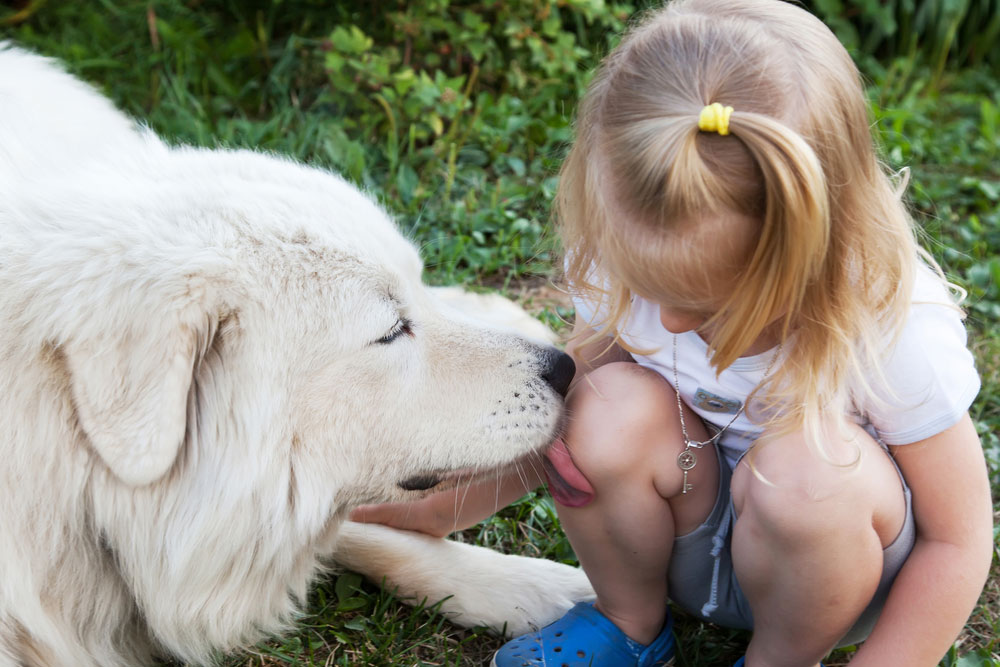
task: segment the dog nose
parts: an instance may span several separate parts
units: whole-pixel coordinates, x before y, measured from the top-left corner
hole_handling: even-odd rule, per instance
[[[542,377],[557,393],[564,397],[575,374],[575,364],[573,360],[569,355],[552,348],[546,356],[546,367]]]

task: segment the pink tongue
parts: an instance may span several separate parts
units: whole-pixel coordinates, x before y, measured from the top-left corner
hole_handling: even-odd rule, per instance
[[[556,439],[550,447],[543,460],[543,466],[548,482],[550,493],[557,502],[568,507],[581,507],[590,503],[593,499],[595,494],[592,486],[573,462],[566,446],[562,439]]]

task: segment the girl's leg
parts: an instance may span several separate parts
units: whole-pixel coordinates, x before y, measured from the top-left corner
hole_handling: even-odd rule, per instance
[[[718,491],[718,465],[713,447],[698,449],[698,464],[688,473],[689,493],[681,494],[683,475],[675,460],[683,447],[674,389],[660,376],[631,362],[602,365],[577,384],[568,397],[570,418],[564,438],[574,463],[595,489],[594,501],[582,507],[558,506],[562,525],[597,594],[596,608],[633,639],[646,645],[658,635],[665,620],[667,593],[667,571],[674,535],[693,531],[710,514]],[[700,440],[707,438],[702,422],[685,407],[685,421],[690,437]]]
[[[731,489],[738,518],[731,538],[734,570],[754,614],[754,634],[747,652],[746,667],[805,667],[815,665],[851,627],[873,596],[882,572],[883,548],[894,540],[904,521],[905,501],[900,479],[887,454],[860,427],[849,425],[840,430],[831,425],[826,430],[827,445],[834,463],[851,463],[860,448],[861,460],[856,466],[835,465],[823,460],[808,447],[803,433],[785,435],[756,446],[735,471]]]

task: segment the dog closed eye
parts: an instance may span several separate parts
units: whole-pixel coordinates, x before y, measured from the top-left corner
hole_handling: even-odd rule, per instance
[[[413,331],[411,325],[411,321],[405,318],[399,318],[387,334],[374,342],[377,344],[389,344],[404,335],[413,336]]]

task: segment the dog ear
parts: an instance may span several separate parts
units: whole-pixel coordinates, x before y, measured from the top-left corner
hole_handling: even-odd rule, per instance
[[[84,342],[68,344],[64,350],[71,379],[72,393],[80,424],[98,454],[113,473],[125,483],[138,486],[152,483],[165,475],[174,463],[186,433],[188,396],[193,382],[195,367],[216,330],[216,324],[203,316],[204,323],[179,322],[165,323],[154,318],[135,324],[131,330]]]

